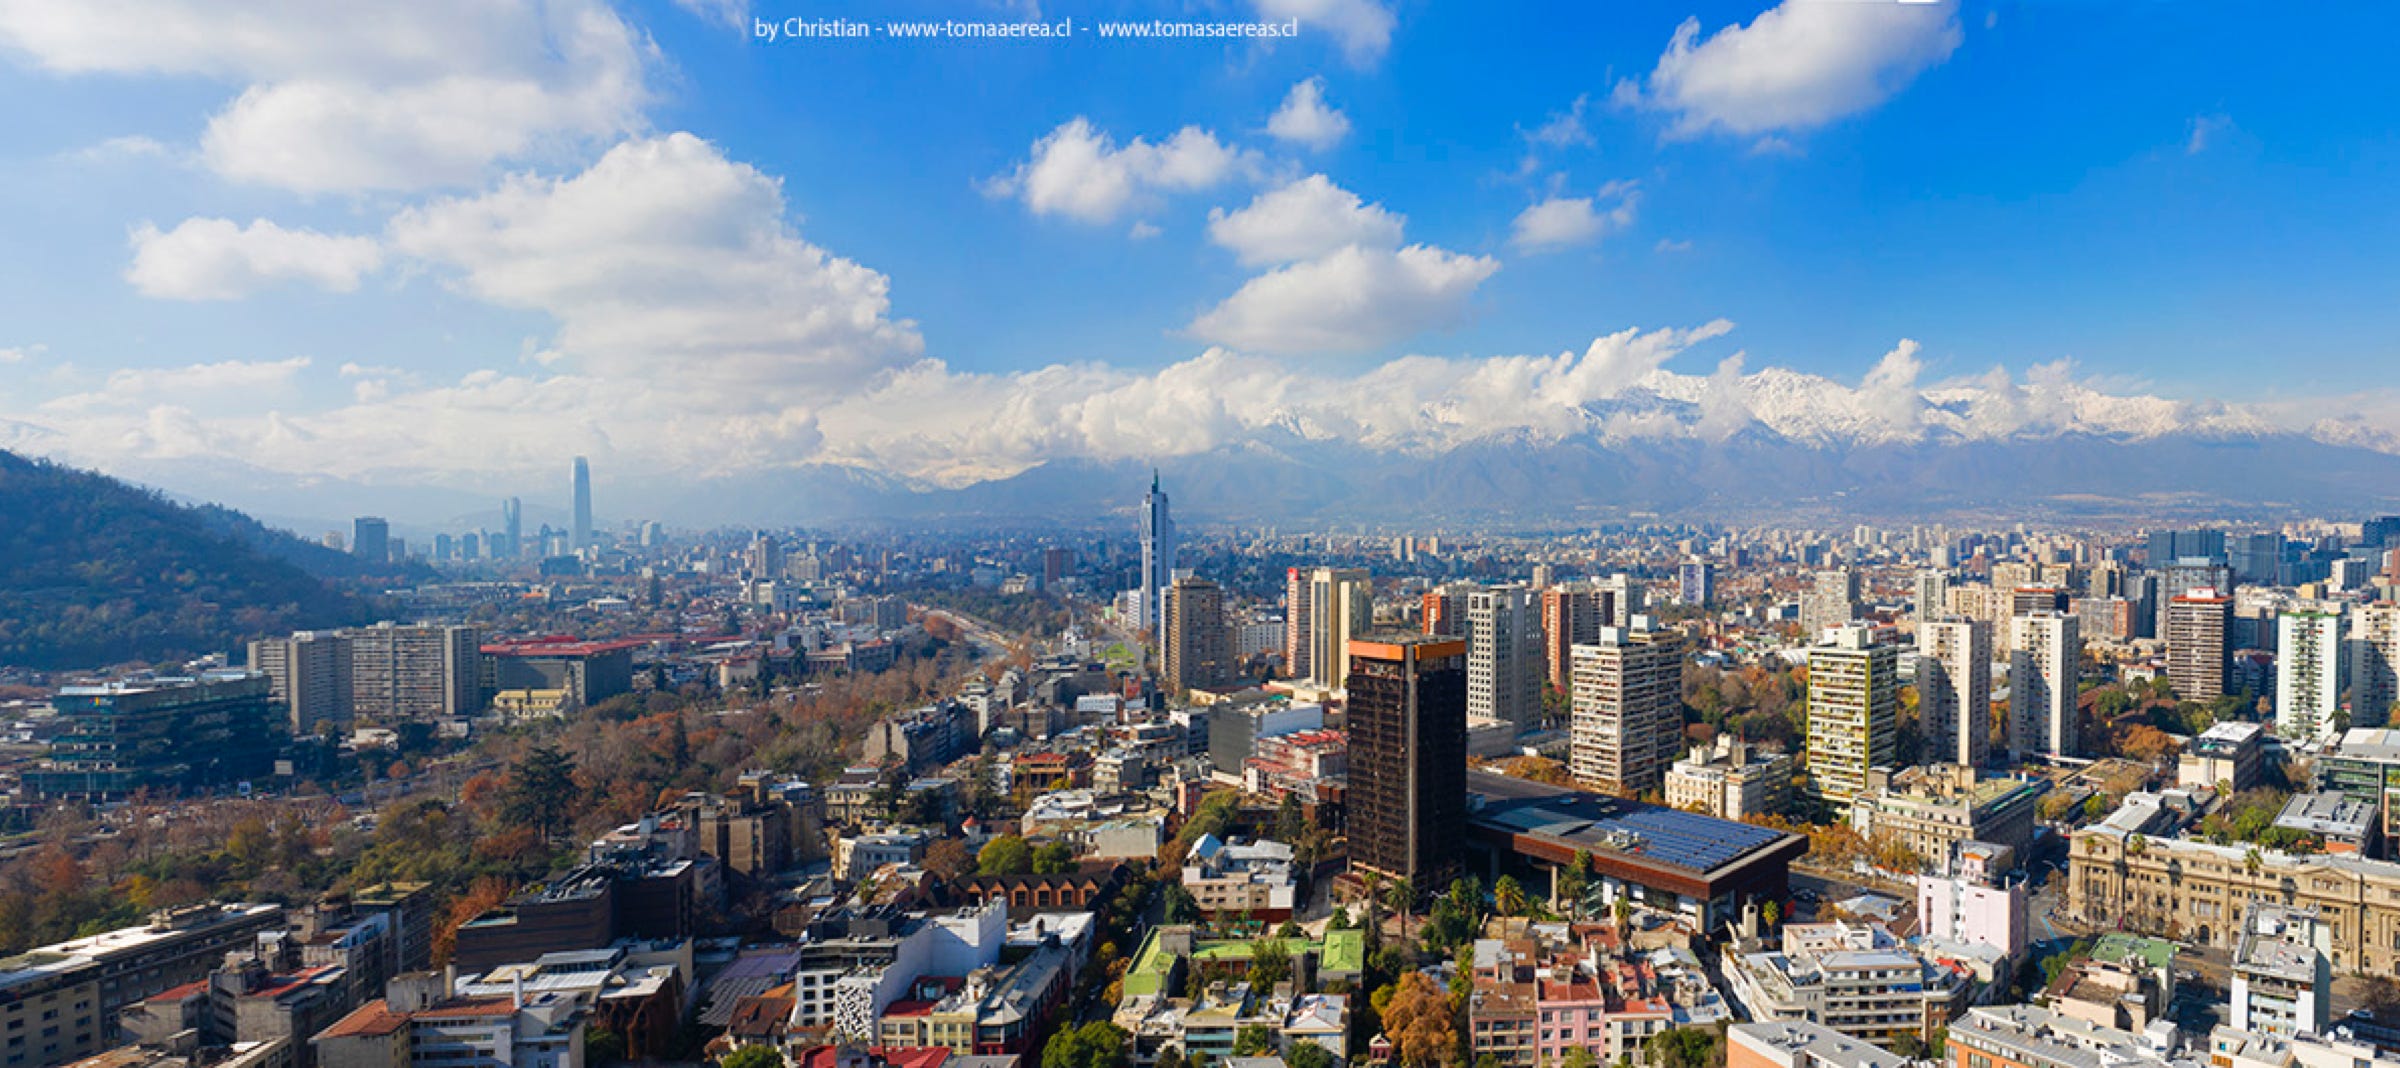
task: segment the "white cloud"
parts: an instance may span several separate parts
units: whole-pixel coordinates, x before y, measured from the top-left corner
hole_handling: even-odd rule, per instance
[[[1229,147],[1205,130],[1190,125],[1156,145],[1138,136],[1120,147],[1085,118],[1077,116],[1035,142],[1026,161],[983,184],[989,195],[1019,198],[1035,215],[1060,215],[1090,224],[1113,221],[1130,208],[1150,202],[1160,193],[1201,191],[1259,170],[1257,154]]]
[[[1211,210],[1209,232],[1212,242],[1234,251],[1245,266],[1285,263],[1321,256],[1352,244],[1381,249],[1396,248],[1401,242],[1404,218],[1337,186],[1320,173],[1258,195],[1247,207],[1228,213],[1221,209]]]
[[[38,344],[16,347],[0,347],[0,365],[15,365],[38,359],[46,350],[46,346]]]
[[[60,158],[84,164],[103,165],[146,159],[167,159],[173,156],[172,150],[162,142],[144,135],[125,135],[105,139],[99,142],[62,154]]]
[[[1907,86],[1917,75],[1947,59],[1962,41],[1954,1],[1928,5],[1786,0],[1746,25],[1728,26],[1702,41],[1697,18],[1681,23],[1645,84],[1622,80],[1614,91],[1618,101],[1671,114],[1671,134],[1685,138],[1717,131],[1743,137],[1808,130],[1871,109]]]
[[[1589,95],[1578,95],[1568,110],[1552,113],[1543,124],[1531,130],[1521,130],[1522,135],[1531,143],[1555,149],[1579,146],[1590,146],[1595,142],[1584,122],[1584,116],[1589,104]]]
[[[1653,247],[1653,252],[1662,254],[1687,252],[1693,248],[1693,242],[1688,239],[1675,240],[1677,239],[1660,238]]]
[[[751,7],[749,0],[674,0],[676,6],[702,19],[730,28],[748,31]]]
[[[1921,347],[1915,340],[1904,338],[1880,359],[1864,378],[1859,391],[1860,406],[1870,414],[1880,419],[1893,431],[1913,441],[1921,432],[1921,416],[1926,403],[1916,382],[1923,368],[1917,357]]]
[[[1303,37],[1324,31],[1332,35],[1353,66],[1365,67],[1375,65],[1388,49],[1396,21],[1391,11],[1376,0],[1253,0],[1260,19],[1274,21],[1298,19]]]
[[[891,319],[886,276],[803,241],[787,221],[779,183],[751,167],[730,161],[708,142],[683,133],[619,145],[582,173],[560,180],[521,175],[482,195],[440,201],[401,213],[389,227],[394,249],[458,271],[457,286],[490,304],[545,311],[560,324],[555,347],[582,372],[623,380],[669,382],[710,408],[795,399],[914,358],[923,345],[912,323]]]
[[[198,76],[236,85],[234,98],[211,117],[200,142],[203,162],[228,178],[299,191],[409,190],[477,181],[494,161],[539,157],[556,144],[611,136],[639,128],[654,48],[600,0],[429,0],[367,9],[312,0],[133,0],[69,4],[0,0],[0,51],[19,53],[44,70],[71,75]]]
[[[1190,325],[1196,337],[1251,352],[1274,354],[1362,352],[1386,347],[1427,330],[1450,326],[1462,319],[1473,290],[1499,268],[1499,261],[1416,244],[1393,251],[1350,245],[1320,258],[1282,267],[1253,279]]]
[[[287,229],[262,218],[243,226],[226,219],[190,218],[165,233],[145,222],[130,235],[135,256],[124,277],[146,296],[183,300],[224,300],[240,298],[271,284],[294,280],[336,292],[355,291],[362,277],[380,268],[383,253],[374,238],[328,234],[306,229]]]
[[[1613,182],[1591,197],[1554,196],[1528,207],[1515,218],[1512,228],[1512,244],[1520,250],[1531,252],[1551,251],[1593,243],[1607,234],[1623,230],[1634,222],[1640,192],[1633,182]]]
[[[307,356],[270,361],[233,360],[156,368],[124,368],[114,371],[96,388],[54,398],[40,405],[40,412],[106,420],[113,413],[135,412],[147,420],[152,409],[163,404],[189,405],[202,401],[219,410],[247,414],[262,413],[276,402],[290,400],[298,375],[312,364]]]
[[[1348,135],[1351,125],[1345,114],[1325,103],[1322,78],[1310,78],[1295,84],[1268,123],[1268,133],[1277,139],[1321,150],[1331,147]]]
[[[2190,120],[2185,151],[2187,155],[2197,155],[2207,150],[2219,136],[2233,129],[2233,124],[2230,116],[2220,113],[2196,116]]]
[[[1163,232],[1160,227],[1146,220],[1136,220],[1128,230],[1128,237],[1133,240],[1146,240],[1157,237]]]

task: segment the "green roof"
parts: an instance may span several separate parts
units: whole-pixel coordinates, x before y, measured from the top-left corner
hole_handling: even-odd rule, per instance
[[[1245,961],[1251,958],[1257,946],[1268,941],[1280,941],[1289,956],[1296,956],[1316,947],[1316,943],[1303,939],[1262,939],[1253,941],[1236,940],[1195,942],[1193,957],[1200,961]]]
[[[1176,959],[1160,948],[1157,929],[1150,930],[1123,978],[1123,993],[1127,997],[1164,994],[1167,980]],[[1210,962],[1247,961],[1263,941],[1280,941],[1290,955],[1321,949],[1318,943],[1305,939],[1195,941],[1192,955],[1195,961]],[[1342,973],[1363,971],[1365,952],[1364,931],[1331,931],[1320,951],[1321,968]]]
[[[1157,929],[1153,928],[1148,933],[1133,963],[1123,977],[1123,992],[1126,997],[1164,994],[1166,981],[1174,963],[1174,958],[1160,949]]]
[[[2170,967],[2179,949],[2175,943],[2161,939],[2140,937],[2119,933],[2111,933],[2102,937],[2096,945],[2092,954],[2095,959],[2114,962],[2124,962],[2137,959],[2150,968],[2165,968]]]
[[[1366,932],[1362,930],[1333,930],[1326,933],[1323,952],[1320,962],[1321,971],[1343,973],[1359,973],[1364,971],[1366,946]]]

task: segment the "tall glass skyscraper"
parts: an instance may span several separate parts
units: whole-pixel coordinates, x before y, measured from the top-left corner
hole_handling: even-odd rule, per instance
[[[591,546],[593,531],[590,474],[588,459],[579,455],[573,462],[572,486],[573,508],[571,550],[579,550]]]
[[[1144,500],[1142,527],[1141,562],[1137,593],[1138,626],[1156,635],[1163,635],[1164,597],[1172,581],[1177,548],[1175,530],[1169,511],[1169,498],[1160,487],[1158,476],[1154,470],[1152,485]]]

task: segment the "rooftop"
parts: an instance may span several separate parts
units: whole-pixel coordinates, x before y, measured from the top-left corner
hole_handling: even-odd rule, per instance
[[[1468,769],[1470,822],[1478,827],[1548,840],[1565,849],[1630,857],[1704,874],[1730,866],[1793,836],[1761,827]]]
[[[2275,826],[2327,838],[2356,839],[2366,837],[2377,818],[2377,805],[2338,791],[2292,795],[2275,822]]]

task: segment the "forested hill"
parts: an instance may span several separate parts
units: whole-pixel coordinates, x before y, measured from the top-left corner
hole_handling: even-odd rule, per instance
[[[310,573],[353,576],[355,562],[222,508],[179,506],[159,494],[103,476],[0,451],[0,664],[53,669],[101,666],[131,660],[159,661],[228,649],[247,639],[296,629],[362,623],[370,612],[364,600]]]

